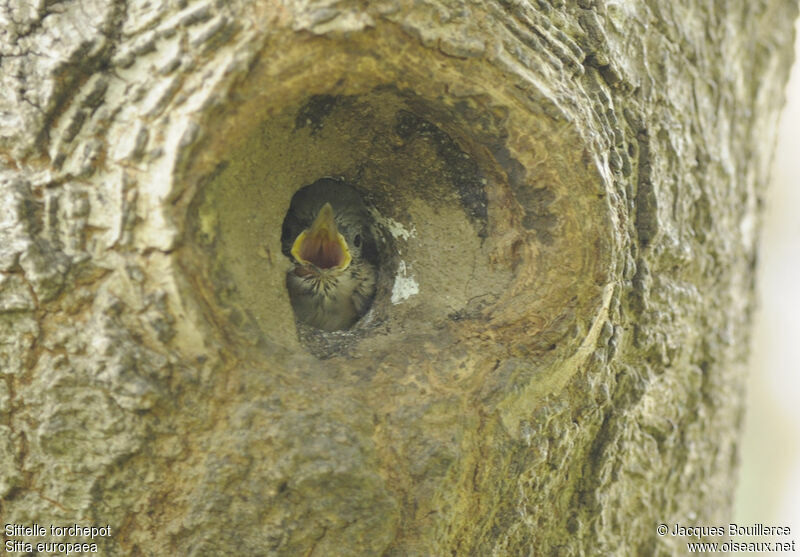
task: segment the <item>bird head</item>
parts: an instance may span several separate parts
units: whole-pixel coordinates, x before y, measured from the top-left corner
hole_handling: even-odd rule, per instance
[[[291,254],[300,264],[324,271],[340,271],[345,269],[349,266],[352,259],[351,251],[344,237],[337,228],[334,212],[330,203],[325,203],[310,226],[299,234],[292,245]]]

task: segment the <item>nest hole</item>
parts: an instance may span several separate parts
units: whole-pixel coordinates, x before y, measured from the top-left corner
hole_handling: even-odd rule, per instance
[[[208,259],[214,301],[224,308],[228,323],[258,343],[290,345],[298,341],[319,357],[344,354],[357,343],[370,337],[434,331],[449,321],[480,318],[482,311],[501,296],[514,276],[511,267],[491,264],[498,246],[488,239],[491,219],[510,220],[498,206],[493,215],[488,190],[501,181],[499,171],[489,169],[454,132],[467,116],[475,117],[476,111],[466,104],[442,111],[409,93],[383,86],[363,95],[313,95],[295,105],[267,112],[266,117],[235,145],[206,180],[193,205],[194,238]],[[364,204],[373,241],[374,288],[354,320],[334,323],[311,319],[292,296],[287,279],[299,262],[291,251],[298,234],[310,226],[323,204],[318,197],[327,187],[332,193],[324,199],[335,204],[349,192]],[[363,252],[350,266],[365,261]],[[342,253],[331,255],[338,265]],[[354,242],[354,230],[345,231]]]

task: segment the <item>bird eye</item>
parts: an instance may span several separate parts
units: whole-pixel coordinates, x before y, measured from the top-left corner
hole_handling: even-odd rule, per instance
[[[360,234],[356,234],[353,240],[354,246],[356,247],[360,247],[362,241],[361,236]]]

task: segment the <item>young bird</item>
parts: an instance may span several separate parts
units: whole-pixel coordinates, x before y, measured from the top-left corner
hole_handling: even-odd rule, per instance
[[[371,216],[357,191],[345,183],[329,178],[324,178],[296,192],[283,224],[282,239],[282,252],[293,260],[293,267],[288,271],[286,284],[296,317],[299,321],[326,331],[349,329],[369,308],[375,295],[378,256]]]

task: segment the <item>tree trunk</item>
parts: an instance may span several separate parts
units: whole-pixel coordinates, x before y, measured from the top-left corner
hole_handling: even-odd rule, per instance
[[[434,555],[669,554],[685,552],[685,538],[657,535],[658,524],[721,525],[729,519],[736,467],[761,202],[791,57],[797,2],[770,0],[710,3],[562,1],[325,2],[65,0],[59,3],[10,1],[0,6],[0,328],[0,522],[5,525],[110,526],[106,534],[5,532],[4,543],[68,542],[94,543],[108,555]],[[325,177],[346,181],[362,194],[383,234],[377,292],[371,310],[349,331],[326,332],[295,322],[284,281],[290,262],[281,249],[281,227],[294,191]]]

